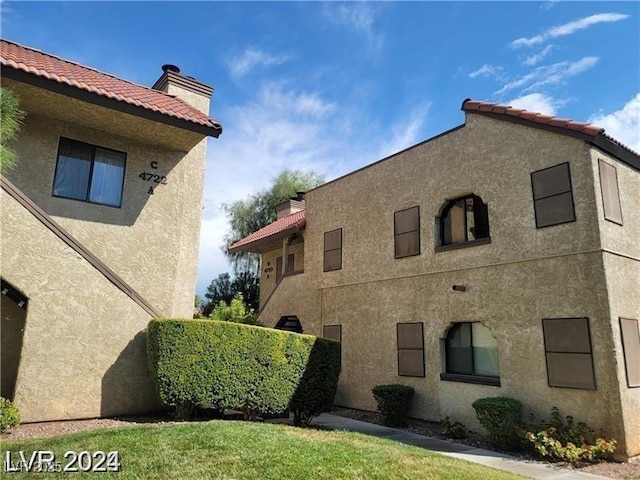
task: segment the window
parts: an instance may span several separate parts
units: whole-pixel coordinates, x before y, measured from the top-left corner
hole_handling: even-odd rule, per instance
[[[55,196],[115,207],[121,206],[126,156],[124,153],[95,146],[66,138],[60,138],[58,155],[53,188],[53,195]]]
[[[436,250],[446,250],[453,247],[470,246],[474,244],[488,243],[490,240],[488,214],[487,207],[484,203],[481,198],[475,195],[469,195],[448,202],[442,211],[440,219],[440,243],[441,247]]]
[[[492,336],[490,330],[479,323],[457,323],[450,328],[445,339],[446,373],[442,374],[440,379],[500,386],[499,374],[500,375],[496,340]]]
[[[293,273],[295,268],[295,258],[294,254],[288,254],[287,268],[285,274]],[[277,257],[276,262],[276,280],[279,280],[282,276],[283,272],[282,271],[283,267],[282,262],[283,257]]]
[[[324,233],[324,272],[335,270],[340,270],[342,267],[342,228]]]
[[[394,236],[395,258],[401,258],[420,254],[420,229],[419,208],[418,206],[400,211],[394,213]]]
[[[569,167],[569,163],[564,163],[559,165],[531,173],[531,178],[535,215],[536,223],[536,227],[540,228],[575,221],[575,215]]]
[[[592,390],[596,390],[588,318],[557,318],[553,319],[542,319],[548,379],[548,386],[553,387],[561,387]]]
[[[397,323],[397,330],[398,369],[398,376],[402,376],[425,377],[424,350],[423,322],[418,323]]]
[[[621,208],[619,196],[617,177],[617,172],[615,167],[599,159],[599,166],[601,189],[605,219],[618,224],[623,225]]]
[[[620,318],[620,323],[624,357],[628,388],[640,387],[640,333],[638,320],[634,319],[630,319]]]
[[[323,337],[339,342],[343,341],[342,340],[341,335],[341,325],[324,325],[323,328]]]

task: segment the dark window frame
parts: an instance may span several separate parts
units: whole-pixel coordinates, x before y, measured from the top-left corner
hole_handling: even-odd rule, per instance
[[[426,375],[425,350],[424,343],[424,322],[400,322],[396,324],[396,338],[397,360],[397,368],[398,376],[420,378],[424,378]],[[421,351],[422,353],[421,357],[422,361],[422,374],[420,375],[408,374],[404,373],[400,373],[400,351]],[[399,330],[401,325],[420,325],[421,331],[421,336],[420,334],[422,348],[400,348],[399,342],[400,336]]]
[[[415,256],[419,256],[421,253],[421,237],[420,206],[414,206],[394,212],[394,258],[397,259],[410,257]],[[415,233],[417,236],[417,241],[418,249],[416,253],[411,253],[404,255],[397,255],[397,244],[399,236],[408,234],[410,233]],[[417,210],[417,230],[409,230],[404,232],[398,233],[397,230],[397,216],[398,214],[410,211],[411,210]]]
[[[617,173],[617,168],[609,163],[599,158],[598,163],[599,177],[604,219],[617,225],[623,226],[624,220],[620,195],[619,185]],[[618,209],[620,210],[620,221],[618,221],[610,215],[614,212],[607,212],[607,204],[605,201],[605,188],[603,181],[603,165],[613,170],[613,174],[615,179],[616,197]]]
[[[573,189],[570,162],[564,162],[559,164],[544,168],[530,173],[530,179],[536,227],[537,229],[550,227],[567,223],[571,223],[576,221],[575,202],[573,194]],[[539,225],[538,210],[536,206],[539,201],[555,197],[566,194],[566,193],[570,193],[572,209],[572,219],[550,224]],[[567,173],[569,186],[569,190],[552,194],[537,198],[534,189],[534,175],[541,172],[559,167],[565,165],[567,166]]]
[[[339,340],[336,340],[340,343],[342,343],[342,324],[332,324],[330,325],[323,325],[323,338],[327,338],[331,339],[331,338],[326,336],[325,333],[325,329],[331,327],[338,327],[339,331]]]
[[[66,137],[60,137],[58,143],[58,147],[56,159],[56,166],[51,191],[51,195],[56,198],[61,198],[69,200],[73,200],[91,204],[115,208],[121,208],[124,194],[124,187],[126,175],[127,157],[127,153],[125,152],[81,141]],[[74,198],[55,194],[56,179],[58,174],[58,170],[61,151],[63,141],[67,141],[85,145],[92,149],[92,155],[88,178],[88,182],[85,199]],[[95,162],[96,151],[98,148],[123,155],[123,168],[122,182],[120,186],[120,196],[118,205],[114,205],[90,200],[91,189]]]
[[[623,321],[628,321],[635,322],[636,326],[636,330],[640,330],[640,322],[636,319],[629,318],[623,317],[619,317],[620,328],[621,336],[621,340],[623,352],[623,358],[625,366],[625,371],[627,382],[627,388],[640,388],[640,382],[632,384],[629,371],[628,364],[629,364],[628,357],[628,345],[626,344],[623,325]],[[640,337],[640,332],[638,334]]]
[[[445,358],[445,372],[440,374],[440,379],[446,381],[451,381],[464,383],[479,384],[491,386],[501,386],[500,376],[484,375],[473,373],[475,371],[473,349],[473,329],[472,325],[475,323],[483,324],[480,322],[456,322],[448,329],[447,334],[444,340]],[[450,371],[450,364],[451,353],[448,347],[449,336],[464,325],[468,325],[470,330],[469,335],[470,339],[470,343],[469,347],[471,351],[470,360],[471,358],[471,373]],[[492,333],[491,337],[495,339]]]
[[[342,269],[342,261],[343,239],[343,231],[342,227],[335,229],[331,230],[324,233],[323,256],[323,272],[337,271]],[[340,259],[339,266],[335,268],[327,268],[327,263],[326,254],[329,252],[333,252],[335,251],[340,251]],[[338,231],[340,232],[340,246],[341,247],[327,250],[327,241],[326,239],[328,234],[331,234]]]
[[[440,252],[457,249],[483,245],[491,243],[490,226],[488,209],[488,205],[484,202],[480,196],[473,194],[466,195],[447,200],[438,219],[438,239],[439,245],[436,246],[435,251]],[[445,243],[445,222],[450,211],[459,200],[463,200],[465,204],[465,213],[463,216],[465,240],[460,242]],[[476,220],[476,216],[475,202],[478,201],[482,204],[486,214],[484,218],[486,222],[487,236],[470,240],[468,238],[468,221],[466,213],[466,201],[473,198],[474,206],[474,224]]]
[[[551,388],[565,388],[579,390],[597,391],[597,387],[595,365],[593,355],[593,348],[589,318],[587,317],[556,317],[552,318],[542,318],[542,326],[544,346],[545,356],[545,362],[547,373],[547,385]],[[551,383],[549,365],[549,353],[569,354],[578,355],[589,355],[591,367],[593,384],[593,388],[589,388],[561,385],[552,385]],[[570,351],[548,350],[548,341],[546,337],[544,326],[546,321],[553,321],[556,320],[584,320],[587,328],[587,335],[589,346],[589,353],[583,352]]]

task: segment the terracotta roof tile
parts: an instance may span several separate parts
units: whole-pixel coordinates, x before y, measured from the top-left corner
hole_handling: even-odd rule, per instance
[[[306,224],[305,211],[302,210],[281,218],[244,238],[235,243],[229,247],[229,251],[236,250],[272,237],[286,233],[293,233],[304,228]]]
[[[593,138],[593,141],[599,141],[603,138],[637,157],[639,154],[619,141],[606,134],[604,128],[593,125],[583,122],[574,121],[567,118],[561,118],[503,105],[487,102],[483,102],[470,99],[463,100],[462,111],[469,112],[490,113],[496,115],[505,115],[509,117],[516,117],[531,123],[529,124],[535,128],[536,124],[549,126],[567,130],[567,133],[579,132]],[[638,164],[637,159],[626,160],[636,168]],[[512,118],[505,118],[506,121]]]
[[[553,126],[583,133],[591,136],[595,136],[604,132],[605,129],[582,122],[577,122],[567,118],[560,118],[529,111],[522,109],[486,102],[467,99],[463,102],[462,109],[466,111],[488,112],[501,115],[504,114],[540,124]]]
[[[0,38],[0,63],[3,67],[7,67],[33,74],[40,77],[77,88],[176,118],[216,129],[221,129],[220,123],[180,99],[166,93],[133,83],[103,72],[6,40]]]

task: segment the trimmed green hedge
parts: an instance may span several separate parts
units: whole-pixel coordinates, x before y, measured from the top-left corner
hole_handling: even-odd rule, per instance
[[[299,416],[315,416],[332,403],[340,370],[340,344],[327,339],[241,324],[208,320],[176,319],[162,319],[150,321],[147,334],[147,350],[150,371],[163,404],[175,407],[177,412],[185,415],[197,405],[210,404],[219,409],[231,408],[242,411],[247,419],[253,419],[260,414],[270,414],[284,411],[293,404]]]
[[[321,413],[331,409],[336,392],[338,380],[341,368],[341,351],[339,342],[323,338],[317,337],[309,355],[307,365],[301,380],[292,399],[289,407],[294,416],[294,425],[308,425],[313,418]]]

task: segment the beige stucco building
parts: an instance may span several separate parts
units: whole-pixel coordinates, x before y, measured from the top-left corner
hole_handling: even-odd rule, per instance
[[[193,312],[207,137],[220,135],[221,125],[208,116],[212,88],[167,65],[154,87],[148,88],[3,39],[1,45],[2,87],[14,90],[20,96],[20,105],[27,115],[14,145],[18,155],[17,166],[3,173],[1,194],[2,356],[2,396],[13,399],[26,422],[137,413],[158,408],[147,369],[144,331],[151,317],[191,317]]]
[[[640,231],[640,157],[597,127],[511,108],[465,100],[463,104],[465,124],[308,192],[302,205],[300,198],[283,207],[276,222],[233,245],[231,249],[262,253],[260,320],[273,327],[285,316],[296,316],[306,333],[332,337],[342,341],[342,371],[336,404],[373,411],[377,408],[370,390],[377,384],[402,383],[416,388],[411,416],[436,421],[448,416],[479,429],[471,404],[476,398],[505,395],[521,400],[527,413],[547,417],[552,406],[617,438],[620,458],[640,455]]]

